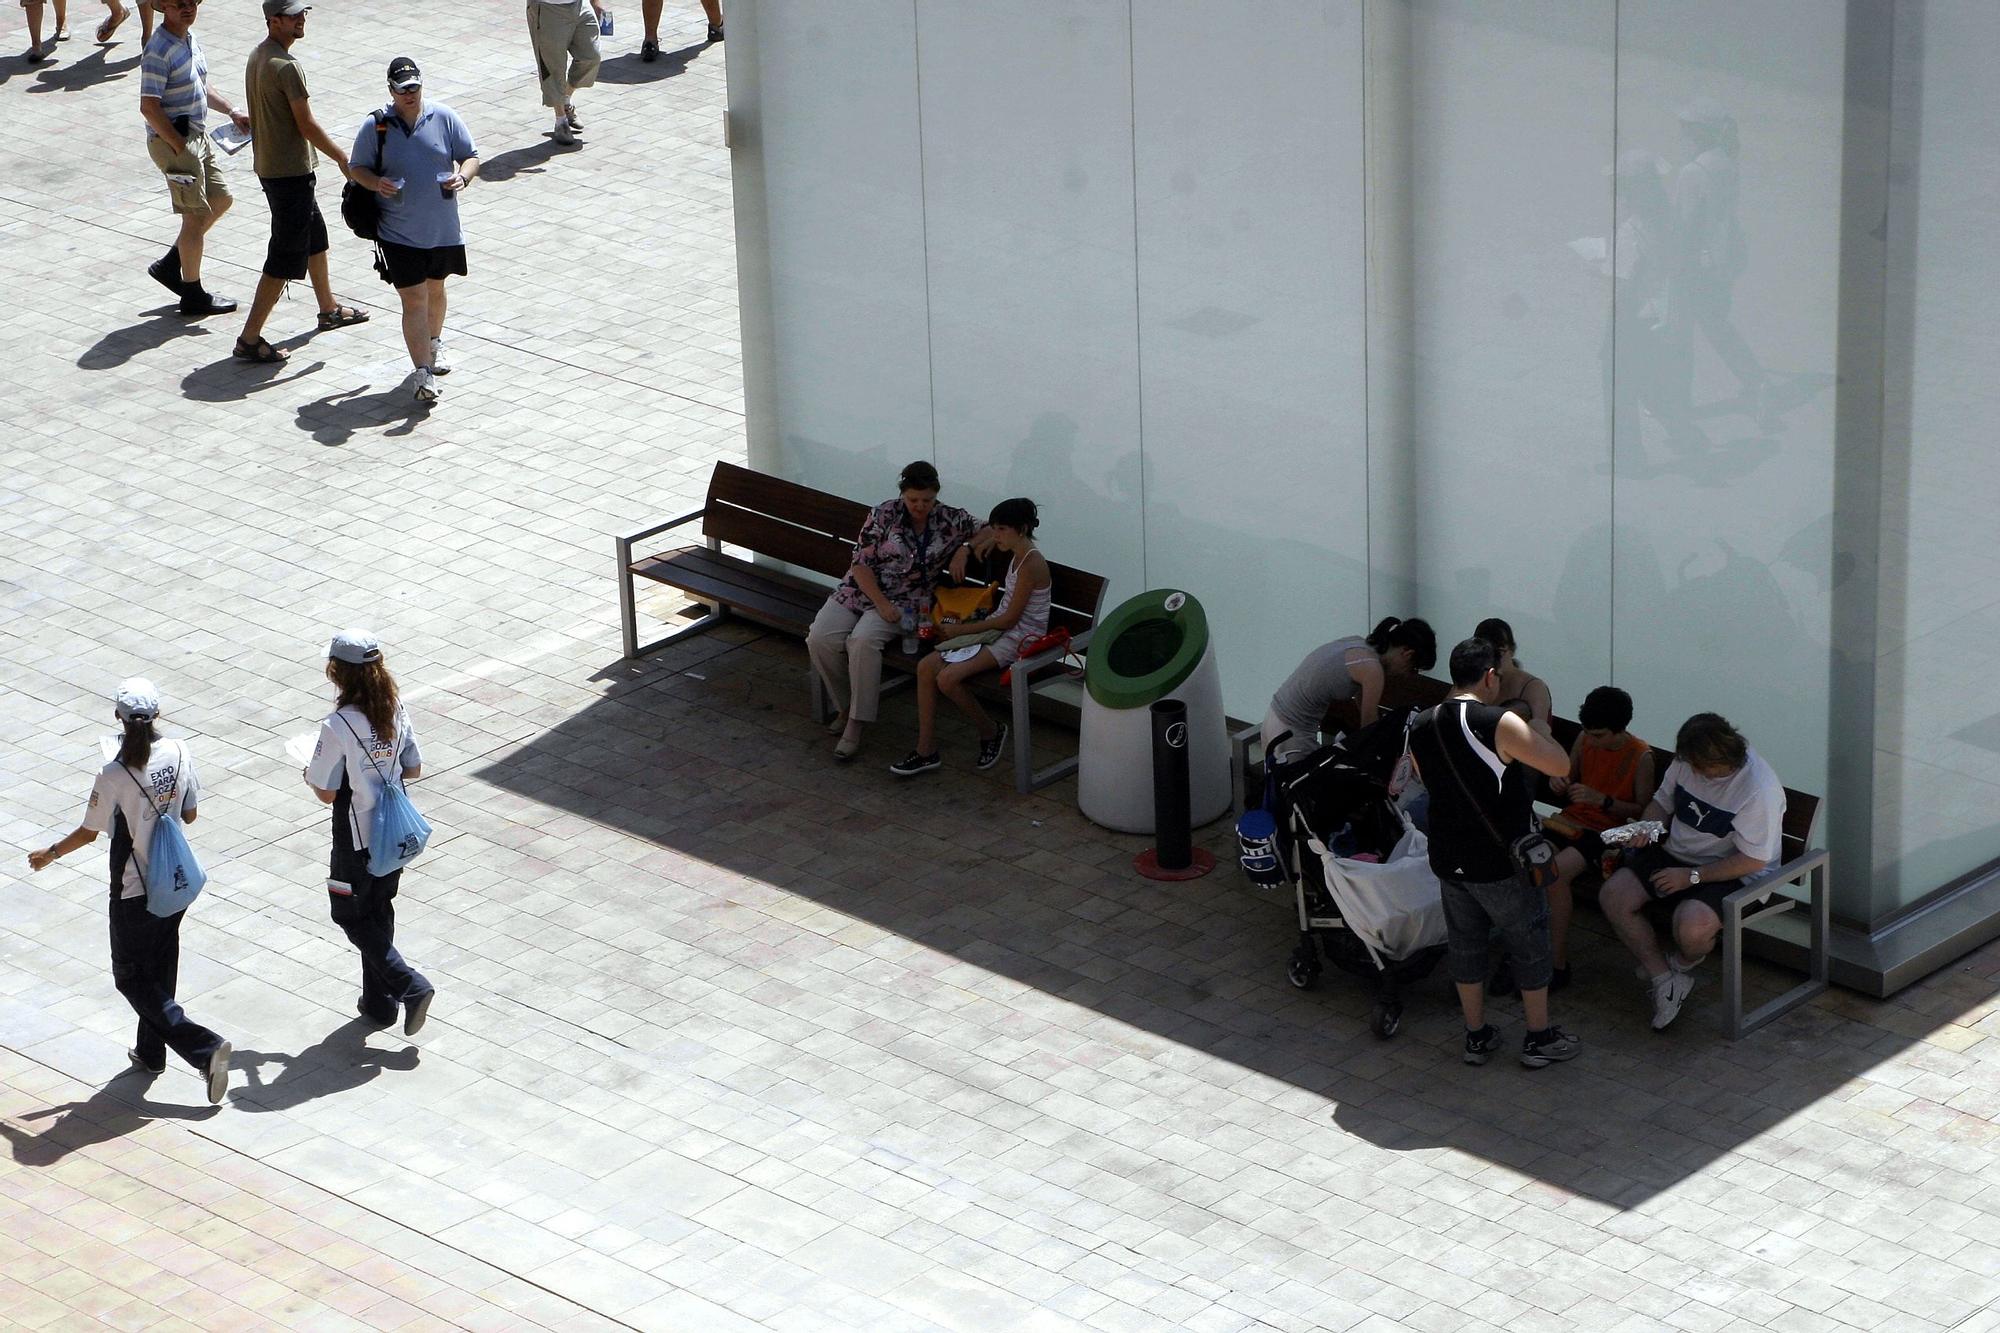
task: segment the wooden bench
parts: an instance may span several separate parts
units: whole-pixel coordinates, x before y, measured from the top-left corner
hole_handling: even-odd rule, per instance
[[[1787,787],[1779,860],[1722,901],[1723,937],[1720,947],[1726,996],[1725,1030],[1735,1041],[1813,998],[1828,989],[1830,934],[1829,852],[1812,845],[1821,797]],[[1807,979],[1745,1015],[1742,994],[1742,949],[1744,928],[1755,921],[1781,914],[1795,907],[1806,907],[1810,915]],[[1575,719],[1551,717],[1551,735],[1567,752],[1583,729]],[[1656,778],[1663,778],[1674,758],[1673,751],[1653,746]],[[1537,799],[1559,808],[1563,803],[1555,799],[1544,780],[1538,784]],[[1783,890],[1806,882],[1806,898],[1802,901]]]
[[[1724,899],[1722,952],[1726,1032],[1735,1041],[1817,996],[1828,988],[1830,936],[1829,852],[1812,845],[1821,797],[1787,787],[1779,862]],[[1742,943],[1746,925],[1790,910],[1804,906],[1810,914],[1807,979],[1745,1015],[1742,994]],[[1388,678],[1380,706],[1383,713],[1407,706],[1432,707],[1450,694],[1449,683],[1422,676]],[[1252,770],[1248,749],[1260,736],[1261,722],[1233,728],[1233,789],[1238,810],[1242,809]],[[1358,704],[1343,700],[1330,708],[1320,730],[1325,736],[1352,729],[1358,724]],[[1576,720],[1551,716],[1551,736],[1568,752],[1583,728]],[[1653,746],[1656,777],[1663,777],[1674,753]],[[1545,804],[1561,808],[1544,778],[1537,778],[1537,798]],[[1803,882],[1807,885],[1804,901],[1784,891]]]
[[[705,631],[733,615],[803,639],[834,584],[850,567],[855,539],[871,506],[720,461],[714,466],[704,506],[616,540],[623,652],[630,660]],[[1017,790],[1024,794],[1074,773],[1078,762],[1074,755],[1035,771],[1031,760],[1030,721],[1032,699],[1064,676],[1062,650],[1049,650],[1016,663],[1005,686],[998,671],[985,673],[968,683],[980,695],[1009,703]],[[1051,561],[1051,628],[1068,628],[1073,651],[1086,649],[1101,610],[1106,578]],[[708,611],[690,624],[644,644],[639,643],[635,581],[642,578],[670,586],[707,605]],[[700,521],[700,539],[636,557],[639,543]],[[884,651],[884,668],[912,676],[918,660],[892,644]],[[819,721],[829,715],[819,674],[809,669],[812,716]],[[724,544],[810,573],[800,575],[723,550]]]

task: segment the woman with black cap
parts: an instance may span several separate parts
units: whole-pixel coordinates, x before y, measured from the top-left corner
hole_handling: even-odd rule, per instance
[[[111,832],[109,934],[114,984],[139,1016],[136,1044],[127,1054],[132,1064],[149,1075],[163,1073],[168,1046],[206,1079],[209,1104],[220,1104],[226,1090],[232,1044],[188,1018],[175,998],[182,910],[161,918],[149,910],[145,883],[153,829],[164,818],[191,824],[196,818],[199,784],[185,741],[161,743],[156,724],[161,710],[158,692],[146,679],[134,678],[122,683],[114,699],[122,732],[116,754],[99,771],[81,824],[61,841],[28,855],[31,870],[38,871],[70,852],[94,842],[100,833]]]
[[[394,901],[402,870],[378,877],[370,872],[369,843],[373,813],[388,782],[406,783],[420,776],[422,755],[377,640],[365,631],[347,630],[333,636],[325,674],[339,692],[336,708],[323,722],[314,753],[302,776],[322,802],[332,806],[332,845],[327,886],[332,920],[339,925],[362,957],[362,989],[356,1012],[380,1026],[389,1026],[402,1010],[404,1035],[414,1035],[423,1027],[435,992],[430,982],[405,961],[394,945]]]

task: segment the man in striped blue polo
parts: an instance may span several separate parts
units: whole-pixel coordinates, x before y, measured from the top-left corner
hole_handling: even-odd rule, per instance
[[[151,276],[178,296],[180,313],[191,317],[235,311],[237,302],[209,293],[201,283],[200,270],[206,233],[233,202],[206,132],[206,110],[214,108],[247,134],[250,119],[208,86],[208,63],[191,29],[201,0],[159,0],[160,23],[144,46],[140,74],[140,111],[147,125],[149,155],[168,181],[174,211],[182,220],[176,245],[147,269]]]

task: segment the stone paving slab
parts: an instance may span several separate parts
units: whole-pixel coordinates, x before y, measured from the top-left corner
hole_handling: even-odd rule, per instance
[[[860,763],[840,769],[805,714],[800,646],[735,624],[640,663],[619,663],[610,538],[695,503],[714,459],[740,457],[742,426],[720,47],[638,64],[636,7],[585,109],[590,146],[557,152],[545,140],[517,5],[355,2],[315,12],[303,53],[329,123],[358,122],[391,54],[414,53],[482,140],[489,176],[467,199],[474,274],[452,284],[455,370],[436,408],[409,403],[389,307],[351,237],[335,241],[336,287],[378,312],[368,326],[305,338],[311,306],[295,296],[272,320],[295,360],[276,374],[227,361],[234,320],[191,326],[161,311],[141,270],[173,231],[134,127],[133,36],[100,53],[73,40],[48,70],[0,59],[0,92],[20,129],[0,152],[0,270],[12,301],[0,345],[0,753],[0,1179],[0,1319],[24,1327],[1307,1330],[1990,1329],[2000,1286],[1998,946],[1884,1003],[1833,994],[1738,1046],[1717,1038],[1713,976],[1669,1035],[1653,1035],[1600,920],[1582,915],[1577,987],[1559,1005],[1587,1052],[1563,1069],[1465,1068],[1442,980],[1417,987],[1395,1042],[1367,1036],[1368,992],[1337,972],[1311,994],[1285,984],[1291,909],[1224,876],[1168,887],[1129,874],[1139,843],[1086,825],[1066,783],[1025,799],[971,766],[968,733],[946,722],[947,770],[911,786],[881,771],[907,744],[909,697],[895,697]],[[119,677],[144,668],[162,685],[208,786],[196,840],[215,878],[185,928],[182,998],[238,1046],[231,1097],[212,1111],[184,1069],[146,1083],[124,1070],[131,1020],[106,975],[102,846],[30,878],[20,858],[74,823]],[[382,633],[426,744],[420,802],[439,832],[401,897],[401,940],[441,989],[429,1028],[413,1042],[353,1022],[354,963],[323,908],[324,819],[281,747],[326,707],[318,663],[329,628],[354,620]],[[253,188],[210,243],[211,286],[247,296],[264,216]],[[203,42],[227,86],[254,34],[248,8],[203,12]],[[671,15],[673,48],[701,34],[693,5]]]

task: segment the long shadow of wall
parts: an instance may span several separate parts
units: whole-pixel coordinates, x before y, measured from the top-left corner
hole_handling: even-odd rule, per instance
[[[1250,896],[1233,870],[1192,884],[1160,885],[1137,879],[1128,863],[1144,841],[1099,831],[1076,814],[1068,784],[1022,799],[992,774],[900,785],[874,760],[839,770],[803,711],[805,658],[798,644],[733,626],[644,662],[607,665],[603,700],[478,771],[481,780],[657,844],[658,900],[669,911],[741,912],[728,887],[740,876],[854,918],[1124,1026],[1091,1031],[1149,1064],[1140,1085],[1187,1092],[1187,1051],[1241,1067],[1244,1093],[1267,1100],[1307,1093],[1340,1127],[1386,1150],[1453,1148],[1533,1180],[1622,1207],[1634,1206],[1777,1126],[1904,1044],[1832,1007],[1810,1007],[1738,1045],[1718,1034],[1715,964],[1681,1023],[1666,1036],[1649,1033],[1624,953],[1585,932],[1577,986],[1559,999],[1559,1016],[1588,1043],[1576,1064],[1532,1073],[1511,1064],[1469,1069],[1458,1058],[1459,1025],[1441,974],[1412,996],[1402,1036],[1382,1044],[1367,1034],[1368,989],[1333,972],[1323,991],[1298,993],[1282,977],[1295,930],[1290,902]],[[910,705],[902,695],[885,706],[882,751],[900,742]],[[1518,1005],[1504,1000],[1498,1010],[1510,1035],[1521,1029]],[[1226,857],[1227,820],[1203,834]],[[996,1054],[994,1087],[1015,1075]]]

